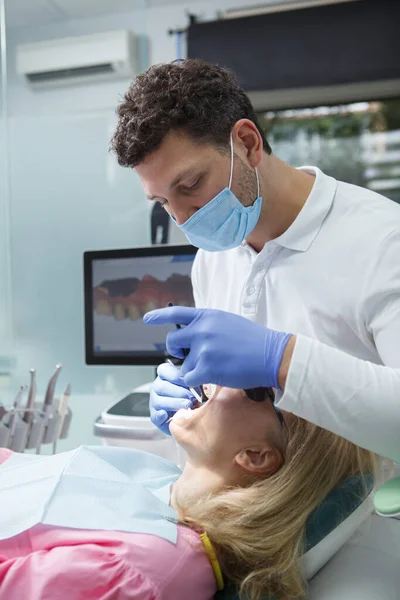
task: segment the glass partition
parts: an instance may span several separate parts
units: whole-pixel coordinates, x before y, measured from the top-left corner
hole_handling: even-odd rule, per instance
[[[90,249],[132,247],[150,244],[150,207],[134,171],[120,167],[108,150],[115,123],[115,107],[128,86],[131,78],[56,84],[41,88],[34,87],[15,69],[18,45],[75,35],[77,28],[80,35],[126,29],[132,30],[136,40],[137,67],[131,76],[147,67],[144,0],[132,6],[131,21],[127,24],[125,15],[106,16],[82,19],[72,27],[67,19],[34,27],[7,27],[7,61],[8,71],[1,78],[3,104],[7,100],[8,110],[3,106],[0,122],[0,367],[1,376],[1,360],[16,359],[12,371],[14,388],[27,381],[29,367],[37,368],[38,389],[43,390],[57,362],[63,364],[60,386],[70,380],[74,394],[119,394],[153,378],[154,370],[148,367],[86,367],[84,359],[83,287],[83,251]],[[0,0],[0,5],[5,4],[5,16],[12,0]]]
[[[9,143],[8,99],[7,58],[7,49],[5,11],[5,0],[0,0],[0,275],[0,387],[8,385],[9,379],[12,338],[10,267],[9,220],[10,196],[9,161],[8,141]]]

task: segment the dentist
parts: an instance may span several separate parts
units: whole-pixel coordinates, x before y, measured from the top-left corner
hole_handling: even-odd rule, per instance
[[[149,199],[160,203],[194,246],[199,247],[192,275],[196,308],[176,307],[149,312],[144,319],[149,325],[181,324],[187,327],[171,332],[166,340],[169,353],[183,358],[182,348],[190,349],[180,372],[169,365],[161,365],[151,393],[151,419],[159,428],[168,433],[167,419],[179,408],[191,406],[194,400],[188,388],[209,382],[236,388],[275,387],[277,406],[339,435],[360,446],[400,462],[400,206],[374,192],[335,180],[315,167],[294,168],[273,155],[250,103],[231,71],[193,59],[177,63],[154,66],[133,81],[118,109],[119,121],[111,144],[121,165],[135,168]]]

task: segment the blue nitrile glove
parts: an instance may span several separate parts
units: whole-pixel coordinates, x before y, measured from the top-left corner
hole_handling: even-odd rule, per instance
[[[186,307],[172,307],[151,311],[144,316],[144,322],[151,325],[176,324],[187,325],[183,328],[167,334],[167,349],[170,354],[179,358],[184,358],[182,349],[187,347],[190,351],[181,368],[184,382],[189,388],[208,383],[242,389],[258,387],[273,387],[279,389],[278,376],[284,350],[291,335],[271,330],[250,321],[243,317],[223,311],[211,309],[198,309]]]
[[[153,424],[166,434],[170,435],[168,419],[171,418],[176,411],[182,408],[191,408],[196,400],[187,388],[179,369],[172,365],[165,363],[159,366],[157,370],[158,376],[151,386],[150,395],[150,417]]]

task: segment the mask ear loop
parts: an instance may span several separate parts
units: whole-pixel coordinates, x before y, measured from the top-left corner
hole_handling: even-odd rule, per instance
[[[233,174],[233,169],[234,155],[233,142],[232,133],[230,136],[231,160],[230,173],[229,186],[228,184],[229,190],[231,189]]]
[[[258,170],[259,169],[255,168],[256,177],[257,181],[257,200],[260,196],[260,184]]]

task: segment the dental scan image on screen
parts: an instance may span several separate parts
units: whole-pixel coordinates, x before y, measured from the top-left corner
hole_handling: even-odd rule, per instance
[[[145,313],[154,309],[166,307],[169,302],[182,306],[195,306],[190,278],[194,255],[152,256],[95,260],[92,267],[93,327],[94,354],[133,355],[137,353],[143,355],[166,351],[166,336],[172,326],[160,326],[154,327],[144,324],[142,318]]]

